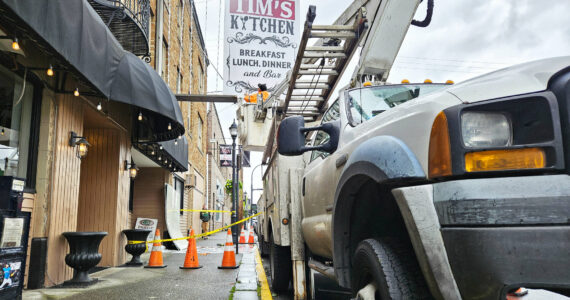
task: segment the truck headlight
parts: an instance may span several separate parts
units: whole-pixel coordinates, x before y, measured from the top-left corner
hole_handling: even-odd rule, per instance
[[[461,117],[461,129],[464,146],[471,148],[482,148],[505,147],[511,145],[512,137],[512,126],[510,118],[506,114],[495,112],[468,112],[463,113]]]

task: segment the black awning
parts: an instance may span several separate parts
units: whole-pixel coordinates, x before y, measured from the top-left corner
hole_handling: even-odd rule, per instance
[[[182,136],[180,139],[154,143],[133,143],[133,146],[143,154],[160,166],[173,172],[184,172],[188,170],[188,143],[186,137]]]
[[[163,146],[163,150],[168,153],[175,164],[178,164],[181,170],[186,171],[188,170],[188,144],[187,140],[184,135],[176,144],[174,140],[163,142],[158,143]]]
[[[175,97],[161,78],[152,68],[132,54],[124,50],[92,7],[84,0],[64,1],[42,0],[0,0],[0,14],[10,24],[1,24],[8,26],[17,35],[29,29],[45,44],[57,54],[93,86],[105,98],[135,106],[135,120],[141,112],[144,118],[137,127],[135,138],[145,141],[163,141],[173,139],[184,134],[184,128],[181,113]]]
[[[177,100],[166,84],[154,69],[133,54],[125,51],[119,63],[110,88],[109,99],[133,105],[148,111],[142,112],[143,122],[136,121],[135,136],[136,140],[144,142],[149,141],[161,141],[170,140],[178,137],[184,135],[184,129],[182,115]],[[155,118],[157,117],[145,118],[149,111],[169,118]],[[134,117],[138,119],[138,114]]]

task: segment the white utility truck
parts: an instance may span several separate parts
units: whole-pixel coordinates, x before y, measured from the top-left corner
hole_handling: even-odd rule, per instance
[[[314,290],[309,269],[329,277],[361,299],[506,299],[506,294],[522,286],[547,289],[570,295],[570,71],[570,57],[551,58],[510,67],[454,85],[436,84],[385,84],[385,79],[419,1],[381,1],[369,30],[365,32],[356,24],[367,24],[362,10],[354,14],[355,41],[338,42],[325,39],[319,46],[301,45],[296,65],[284,86],[285,99],[278,93],[272,103],[250,107],[257,121],[270,114],[264,160],[268,165],[264,178],[264,198],[257,210],[266,212],[259,232],[262,252],[270,255],[272,285],[275,290],[285,290],[292,280],[296,299],[312,298]],[[354,77],[356,88],[343,88],[329,101],[332,91],[346,66],[337,56],[331,69],[329,54],[343,52],[347,61],[352,55],[351,42],[365,44]],[[306,82],[306,75],[318,68],[330,71],[327,78]],[[316,99],[302,90],[320,89]],[[305,32],[315,30],[324,28],[305,23]],[[376,82],[370,86],[361,86],[362,81],[369,78]],[[396,40],[393,35],[392,26],[402,29]],[[336,32],[345,32],[350,29],[337,24]],[[321,58],[305,54],[323,50]],[[408,17],[394,18],[396,13],[406,12]]]

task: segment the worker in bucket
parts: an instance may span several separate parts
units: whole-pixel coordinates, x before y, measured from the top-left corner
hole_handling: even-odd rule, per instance
[[[269,93],[267,92],[267,88],[266,84],[258,84],[258,89],[257,93],[254,93],[250,95],[246,95],[244,98],[245,102],[252,103],[257,103],[257,98],[262,98],[264,103],[266,101],[269,96]]]
[[[210,213],[206,211],[207,209],[206,205],[203,205],[202,210],[205,210],[201,212],[200,213],[200,218],[202,222],[202,234],[208,232],[208,223],[210,219]],[[207,239],[206,235],[205,237],[204,235],[203,239]]]

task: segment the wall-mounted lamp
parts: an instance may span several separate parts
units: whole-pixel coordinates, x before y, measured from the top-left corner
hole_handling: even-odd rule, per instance
[[[84,137],[80,136],[78,136],[75,132],[71,131],[70,134],[69,145],[72,147],[78,146],[76,148],[76,153],[77,157],[81,159],[84,158],[87,154],[89,143]]]
[[[17,37],[14,37],[13,40],[12,44],[12,48],[15,50],[20,50],[20,47],[19,42]]]
[[[132,159],[132,156],[130,164],[126,159],[124,162],[124,169],[129,171],[129,175],[131,179],[133,179],[137,176],[138,168]]]
[[[52,65],[50,65],[48,69],[46,71],[47,76],[54,76],[54,70]]]

